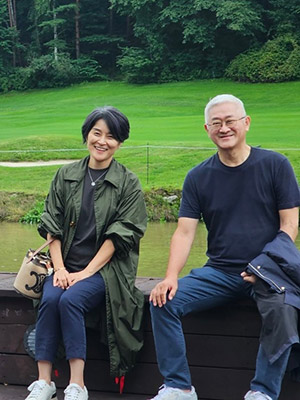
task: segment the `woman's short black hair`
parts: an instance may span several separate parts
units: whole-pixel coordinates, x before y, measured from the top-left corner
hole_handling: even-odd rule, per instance
[[[129,133],[130,127],[129,122],[126,116],[117,109],[111,106],[105,106],[97,108],[90,113],[86,118],[82,126],[83,143],[87,142],[87,136],[98,120],[103,119],[106,123],[110,132],[115,139],[119,142],[123,142],[129,137]]]

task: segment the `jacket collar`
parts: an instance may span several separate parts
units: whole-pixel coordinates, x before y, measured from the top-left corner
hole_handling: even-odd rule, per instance
[[[87,167],[89,160],[89,155],[79,161],[68,165],[68,168],[66,168],[66,172],[64,178],[65,180],[78,181],[82,180],[84,178]],[[122,175],[120,172],[121,164],[114,159],[112,159],[109,169],[103,181],[107,181],[117,187],[121,184]]]

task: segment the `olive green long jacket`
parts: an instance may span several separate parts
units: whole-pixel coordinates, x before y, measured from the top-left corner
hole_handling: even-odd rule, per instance
[[[135,286],[139,252],[139,242],[145,232],[147,220],[144,197],[137,177],[120,163],[113,159],[104,180],[96,182],[94,208],[96,224],[97,250],[108,237],[114,242],[115,252],[112,258],[100,271],[104,279],[106,288],[106,312],[101,314],[106,316],[106,321],[102,321],[102,327],[106,325],[106,341],[108,345],[110,358],[110,371],[112,376],[122,376],[134,366],[137,352],[141,349],[143,342],[142,323],[144,296]],[[63,258],[65,259],[73,240],[81,207],[84,178],[86,172],[89,156],[80,161],[61,167],[54,176],[38,229],[42,237],[46,238],[47,233],[61,241]]]

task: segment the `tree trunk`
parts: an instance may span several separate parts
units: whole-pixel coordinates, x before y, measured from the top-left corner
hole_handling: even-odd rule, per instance
[[[16,0],[13,0],[13,5],[14,21],[14,25],[17,30],[17,20],[16,5]]]
[[[126,21],[126,38],[127,42],[129,42],[131,33],[131,23],[130,16],[127,16]]]
[[[57,25],[54,23],[53,37],[54,39],[54,58],[56,62],[58,59],[58,51],[56,43],[58,37],[57,30]],[[53,0],[53,19],[55,23],[56,19],[56,15],[57,17],[56,10],[56,5],[55,0]]]
[[[80,56],[80,28],[79,24],[80,16],[80,0],[76,0],[75,19],[75,44],[76,54],[76,58],[77,60]]]
[[[11,28],[16,31],[17,28],[16,23],[16,7],[15,0],[7,0],[9,17],[10,24],[10,28]],[[16,48],[15,37],[14,35],[12,42],[13,40],[12,57],[12,63],[13,67],[16,67]]]
[[[109,35],[112,35],[113,29],[113,11],[112,6],[110,3],[109,12]]]

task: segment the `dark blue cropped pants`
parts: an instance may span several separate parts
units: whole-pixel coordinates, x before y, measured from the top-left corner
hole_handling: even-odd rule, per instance
[[[90,277],[78,282],[66,290],[53,286],[53,276],[47,277],[44,284],[42,297],[39,309],[38,317],[36,325],[36,342],[35,355],[36,361],[47,361],[54,362],[59,342],[62,336],[66,354],[66,359],[86,359],[86,340],[85,313],[104,303],[105,299],[105,287],[104,280],[99,272]]]

